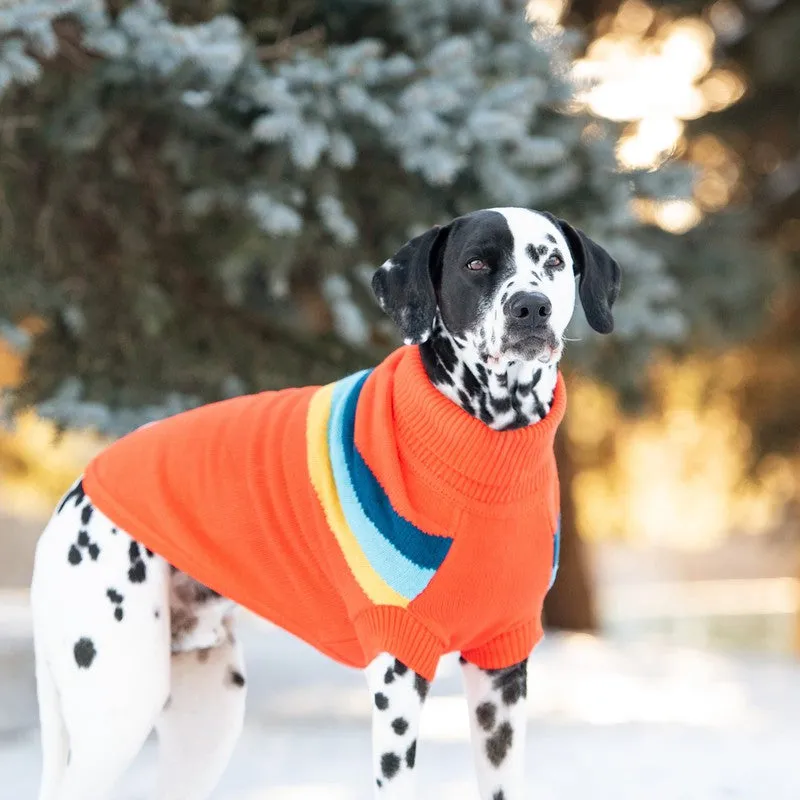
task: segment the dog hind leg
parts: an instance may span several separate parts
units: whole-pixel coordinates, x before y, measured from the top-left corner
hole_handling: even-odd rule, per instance
[[[246,694],[244,666],[240,644],[235,640],[232,619],[224,618],[223,624],[228,634],[226,641],[215,647],[173,653],[172,662],[170,697],[156,725],[159,739],[159,800],[205,800],[217,784],[229,760],[242,729]]]
[[[42,740],[45,750],[41,800],[107,800],[113,787],[140,750],[163,707],[169,691],[170,641],[168,606],[168,568],[165,562],[141,547],[94,508],[77,486],[65,499],[43,533],[37,547],[31,595],[42,720]],[[64,766],[65,743],[69,745],[69,762]]]
[[[59,695],[54,679],[44,658],[37,654],[35,666],[42,752],[42,771],[39,800],[55,800],[68,762],[69,749],[67,733],[60,707]]]

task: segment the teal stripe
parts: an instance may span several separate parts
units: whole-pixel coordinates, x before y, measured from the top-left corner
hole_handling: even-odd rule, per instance
[[[342,508],[347,522],[370,564],[385,582],[400,594],[410,600],[421,593],[435,573],[435,569],[420,566],[408,558],[383,536],[370,519],[360,501],[348,464],[355,449],[354,440],[354,414],[348,413],[357,397],[369,371],[363,371],[337,382],[333,392],[328,432],[329,451],[333,475]]]

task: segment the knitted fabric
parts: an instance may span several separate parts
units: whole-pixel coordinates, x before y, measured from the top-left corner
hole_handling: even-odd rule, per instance
[[[565,388],[559,375],[552,408],[544,420],[523,430],[494,432],[444,397],[428,380],[417,347],[403,347],[377,367],[329,385],[256,394],[208,405],[139,429],[109,447],[89,463],[83,487],[96,507],[140,542],[199,581],[294,634],[340,662],[363,669],[379,652],[388,651],[425,678],[432,678],[441,654],[457,650],[481,668],[502,668],[525,659],[541,636],[541,608],[557,566],[559,490],[552,441],[566,408]]]

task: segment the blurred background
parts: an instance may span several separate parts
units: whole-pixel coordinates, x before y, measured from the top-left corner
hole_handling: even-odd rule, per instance
[[[795,749],[800,737],[800,129],[800,4],[789,0],[168,0],[2,0],[0,9],[0,692],[0,796],[34,797],[38,766],[27,593],[35,540],[60,494],[104,443],[150,420],[241,392],[328,381],[377,361],[398,341],[368,292],[370,273],[410,236],[472,209],[509,204],[550,210],[584,229],[619,259],[625,279],[612,338],[592,335],[578,310],[563,363],[571,402],[557,445],[562,485],[562,567],[545,609],[549,636],[531,667],[530,797],[664,798],[794,798],[800,795]],[[280,633],[245,619],[250,648],[251,706],[246,737],[217,797],[352,800],[370,797],[368,701],[358,675],[328,663]],[[420,763],[424,797],[476,799],[466,744],[466,715],[453,662],[445,661],[426,719]],[[152,775],[149,752],[119,796],[141,797]]]

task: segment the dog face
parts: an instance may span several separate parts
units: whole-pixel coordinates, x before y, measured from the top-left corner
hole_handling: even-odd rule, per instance
[[[407,243],[374,274],[372,285],[378,301],[399,327],[407,343],[421,343],[430,336],[437,315],[458,344],[473,351],[475,357],[492,368],[514,361],[555,361],[561,356],[563,335],[571,318],[575,300],[575,275],[579,275],[579,294],[590,326],[604,334],[614,329],[611,308],[619,292],[619,266],[602,248],[576,229],[546,213],[519,208],[499,208],[474,212],[456,219],[446,226],[434,228]]]

